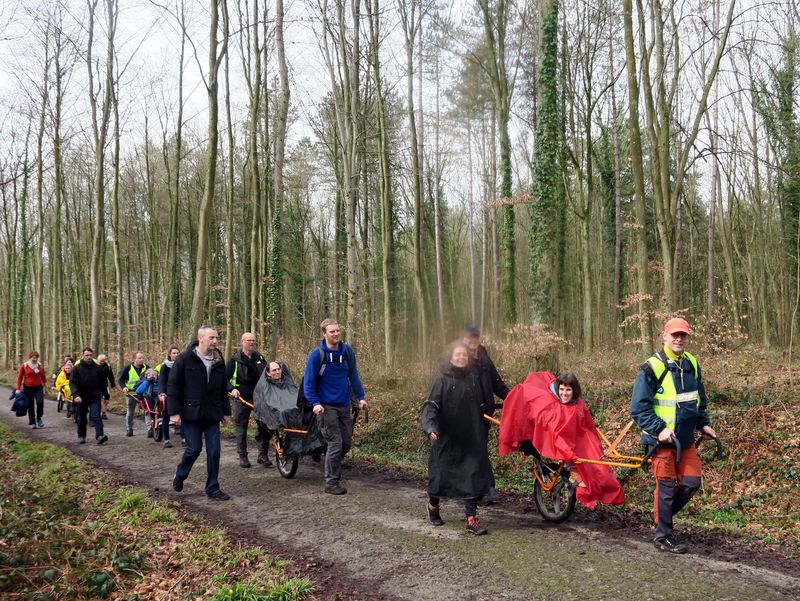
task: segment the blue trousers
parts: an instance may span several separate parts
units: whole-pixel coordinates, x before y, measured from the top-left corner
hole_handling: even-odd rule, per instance
[[[77,423],[77,429],[78,437],[85,438],[87,433],[87,417],[90,416],[95,429],[95,439],[100,438],[104,433],[103,423],[101,417],[101,401],[99,397],[98,399],[90,401],[83,399],[81,403],[76,405]]]
[[[218,479],[221,452],[220,433],[220,425],[218,421],[208,422],[183,422],[184,432],[187,444],[181,461],[176,470],[176,477],[184,481],[188,476],[203,447],[203,440],[205,438],[207,463],[207,478],[205,488],[205,494],[212,494],[220,490]]]

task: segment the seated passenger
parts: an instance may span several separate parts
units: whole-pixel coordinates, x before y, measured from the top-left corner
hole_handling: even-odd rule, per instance
[[[624,492],[609,466],[575,462],[579,459],[603,459],[603,449],[589,408],[582,399],[580,385],[574,374],[566,373],[557,378],[549,372],[536,372],[528,375],[525,382],[513,388],[505,401],[499,435],[499,454],[503,456],[518,450],[543,455],[551,459],[566,462],[568,467],[575,465],[578,480],[577,499],[589,508],[594,508],[597,503],[624,504]]]
[[[70,374],[74,365],[71,358],[67,358],[61,368],[55,382],[55,387],[56,391],[62,393],[65,399],[71,401],[72,399],[72,394],[69,381]]]

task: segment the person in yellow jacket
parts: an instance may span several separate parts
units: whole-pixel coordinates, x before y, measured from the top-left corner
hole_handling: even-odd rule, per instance
[[[71,359],[68,358],[64,363],[55,381],[55,388],[57,392],[63,393],[65,399],[72,401],[72,394],[69,379],[71,373],[74,365]]]

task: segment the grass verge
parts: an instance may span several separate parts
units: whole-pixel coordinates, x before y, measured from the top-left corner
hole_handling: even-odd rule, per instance
[[[288,563],[271,559],[262,549],[232,542],[223,530],[212,528],[179,513],[177,502],[150,497],[147,491],[131,487],[57,446],[32,442],[0,422],[0,460],[4,467],[0,475],[0,487],[4,492],[0,501],[0,597],[45,600],[103,598],[131,600],[212,599],[216,601],[297,601],[310,597],[314,587],[308,579],[288,577],[284,569]]]

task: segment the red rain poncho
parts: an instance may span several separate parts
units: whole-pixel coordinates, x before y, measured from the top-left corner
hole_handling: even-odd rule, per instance
[[[573,461],[579,458],[590,459],[603,459],[603,450],[590,412],[583,399],[578,399],[576,403],[565,405],[560,402],[555,392],[551,387],[556,378],[550,372],[535,372],[529,374],[525,382],[512,388],[504,403],[499,436],[499,454],[503,456],[518,450],[520,441],[530,441],[542,455],[554,460]],[[582,485],[576,491],[578,501],[592,509],[600,502],[608,504],[624,504],[624,493],[612,470],[608,466],[584,463],[578,463],[575,467]]]

